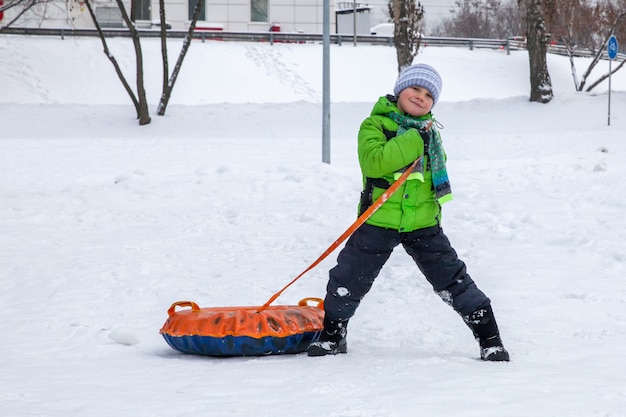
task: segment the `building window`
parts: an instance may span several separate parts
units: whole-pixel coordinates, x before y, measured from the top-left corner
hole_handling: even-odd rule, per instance
[[[188,9],[188,20],[192,21],[195,8],[199,0],[189,0],[188,3],[189,8]],[[198,20],[202,20],[201,21],[205,20],[205,12],[206,0],[205,0],[202,5],[199,16]]]
[[[120,9],[116,6],[109,7],[99,6],[101,7],[96,7],[95,11],[96,19],[101,27],[106,28],[121,28],[125,26],[121,13]]]
[[[268,0],[251,0],[251,22],[268,22]]]
[[[135,11],[135,20],[147,20],[147,21],[151,20],[151,7],[150,0],[139,0],[134,3]]]

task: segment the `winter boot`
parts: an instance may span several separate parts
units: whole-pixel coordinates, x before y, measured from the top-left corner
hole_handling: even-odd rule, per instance
[[[317,356],[334,355],[343,353],[347,353],[347,321],[338,321],[324,320],[324,327],[318,340],[310,344],[307,350],[308,356]]]
[[[492,308],[489,304],[488,306],[481,308],[466,316],[462,316],[465,322],[473,332],[475,339],[479,342],[481,359],[485,361],[509,361],[509,355],[507,351],[504,347],[500,337],[498,328]]]

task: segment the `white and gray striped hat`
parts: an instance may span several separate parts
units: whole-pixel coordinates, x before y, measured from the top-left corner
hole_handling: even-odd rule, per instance
[[[394,94],[397,98],[401,91],[409,87],[422,87],[428,89],[433,97],[433,106],[436,104],[439,98],[442,87],[442,81],[438,72],[430,66],[425,64],[415,64],[403,70],[400,74],[394,86]]]

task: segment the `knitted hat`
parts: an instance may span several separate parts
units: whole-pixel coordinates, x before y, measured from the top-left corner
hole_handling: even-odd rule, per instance
[[[416,64],[404,69],[400,74],[394,86],[394,94],[397,98],[401,91],[409,87],[422,87],[427,89],[431,94],[433,98],[433,106],[436,104],[439,98],[442,87],[442,81],[438,72],[430,66],[425,64]]]

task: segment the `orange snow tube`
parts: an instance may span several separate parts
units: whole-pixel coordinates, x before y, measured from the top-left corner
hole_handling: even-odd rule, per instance
[[[323,328],[323,300],[316,298],[305,298],[296,306],[271,306],[272,302],[307,272],[316,266],[333,251],[359,227],[404,183],[420,160],[416,160],[365,212],[308,267],[269,299],[264,305],[257,307],[201,308],[194,302],[184,301],[172,304],[168,311],[169,317],[160,332],[171,347],[181,352],[214,356],[245,356],[290,353],[299,353],[305,351],[311,343],[317,340]],[[190,307],[191,310],[176,311],[176,307]],[[309,306],[309,301],[317,301],[317,306]]]
[[[297,306],[270,306],[263,309],[256,307],[226,307],[200,308],[196,303],[189,301],[175,302],[168,310],[168,318],[160,331],[166,341],[173,349],[186,353],[220,357],[231,356],[248,356],[278,354],[291,354],[304,352],[310,344],[318,339],[323,326],[323,300],[316,298],[305,298],[299,302]],[[176,311],[178,307],[191,307]],[[312,307],[308,302],[317,302]]]

